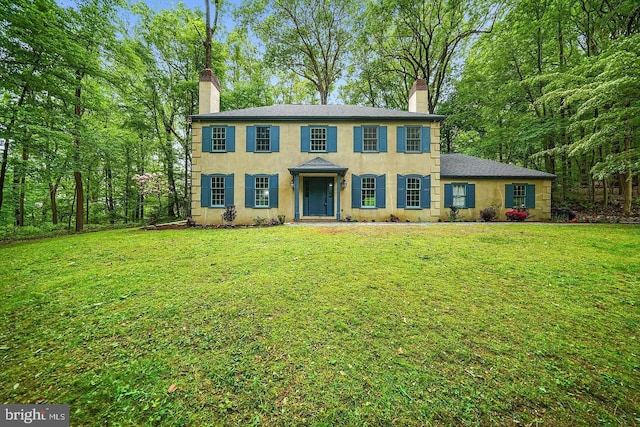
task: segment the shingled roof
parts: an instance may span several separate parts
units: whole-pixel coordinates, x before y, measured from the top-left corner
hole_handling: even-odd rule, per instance
[[[348,169],[348,168],[335,164],[320,157],[316,157],[316,158],[294,167],[289,168],[289,171],[294,174],[309,172],[314,173],[339,173],[343,176]]]
[[[491,160],[455,153],[441,153],[441,169],[440,174],[441,178],[524,178],[547,179],[554,179],[555,175],[548,173],[526,168],[511,165]]]
[[[399,120],[411,122],[437,122],[445,120],[445,116],[431,114],[415,113],[404,111],[380,108],[349,105],[274,105],[206,114],[200,114],[191,116],[194,121],[218,122],[249,121],[298,121],[303,120],[308,122],[315,121],[325,122],[329,120],[334,121],[395,121]]]

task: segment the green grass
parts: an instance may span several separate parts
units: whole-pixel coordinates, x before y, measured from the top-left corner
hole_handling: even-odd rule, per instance
[[[372,425],[640,425],[640,227],[613,225],[560,226],[524,225],[472,225],[301,227],[280,227],[257,229],[161,231],[118,230],[0,245],[0,403],[70,403],[72,425],[192,425]],[[177,390],[166,392],[175,382]]]

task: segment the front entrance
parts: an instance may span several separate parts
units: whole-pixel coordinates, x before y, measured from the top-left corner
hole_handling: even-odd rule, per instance
[[[303,180],[303,216],[334,216],[334,177],[305,177]]]

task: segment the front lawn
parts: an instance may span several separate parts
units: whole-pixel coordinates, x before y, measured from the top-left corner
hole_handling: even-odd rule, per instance
[[[111,231],[0,245],[0,403],[69,403],[72,426],[162,425],[167,426],[242,425],[371,425],[636,425],[640,423],[640,227],[616,225],[400,225],[395,226],[281,227],[233,230]]]

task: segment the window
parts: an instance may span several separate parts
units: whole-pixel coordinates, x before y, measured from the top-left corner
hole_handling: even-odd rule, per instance
[[[466,184],[453,184],[453,201],[452,205],[459,208],[464,208],[466,204]]]
[[[352,180],[352,208],[385,208],[385,191],[386,175],[361,175],[352,175],[351,182]]]
[[[363,129],[363,150],[366,152],[378,152],[378,128],[374,126],[364,126]]]
[[[406,175],[408,176],[397,174],[397,207],[407,209],[419,209],[430,208],[430,198],[431,182],[430,175],[425,176],[417,175]]]
[[[245,174],[245,207],[250,208],[269,208],[278,207],[278,175],[267,175],[263,174],[257,175],[253,175]]]
[[[475,208],[475,184],[463,183],[449,183],[444,185],[444,199],[445,207],[449,208],[452,206],[459,208]]]
[[[410,208],[413,207],[420,207],[420,199],[421,179],[413,177],[408,177],[406,183],[406,207]]]
[[[224,177],[220,176],[212,176],[211,179],[211,206],[217,206],[221,207],[224,206],[225,194],[224,189],[225,191],[224,184]]]
[[[315,151],[327,151],[327,147],[326,128],[321,128],[313,127],[310,129],[311,133],[311,144],[310,151],[314,152]]]
[[[397,152],[408,153],[426,153],[430,152],[431,138],[430,131],[430,127],[426,126],[399,126],[396,128],[397,134],[396,133],[397,141]]]
[[[264,152],[266,151],[270,151],[270,127],[266,126],[256,126],[256,151],[260,151]]]
[[[301,137],[300,141],[301,145],[301,152],[337,152],[337,126],[300,126]]]
[[[255,177],[255,198],[254,207],[269,207],[269,177]]]
[[[215,126],[204,126],[202,129],[202,152],[235,152],[235,126],[227,126],[217,125]]]
[[[515,183],[505,185],[505,207],[508,208],[520,207],[524,205],[527,208],[535,208],[535,185],[522,183]]]
[[[362,178],[362,183],[361,196],[362,194],[361,203],[361,207],[376,207],[375,198],[376,191],[375,178],[371,177]]]
[[[201,174],[201,207],[207,207],[220,208],[234,204],[234,175],[212,174]]]
[[[526,195],[526,186],[524,185],[514,184],[513,187],[513,206],[519,207],[525,205]]]
[[[212,127],[211,131],[212,133],[212,151],[226,151],[226,127]]]
[[[421,127],[407,127],[406,132],[406,152],[421,152]]]

